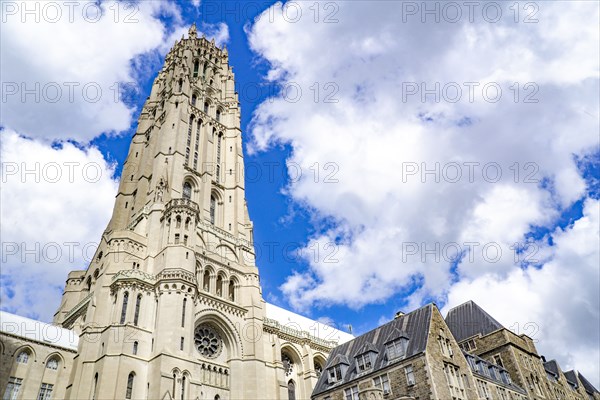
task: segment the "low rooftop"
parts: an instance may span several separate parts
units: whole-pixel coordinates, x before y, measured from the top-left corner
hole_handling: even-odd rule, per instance
[[[0,310],[0,332],[6,334],[51,345],[62,348],[76,351],[78,347],[79,337],[75,332],[58,326],[27,318],[6,312]]]

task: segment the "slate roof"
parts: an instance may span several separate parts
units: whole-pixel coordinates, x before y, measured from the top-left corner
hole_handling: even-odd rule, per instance
[[[489,375],[482,374],[479,369],[473,369],[470,362],[471,370],[476,377],[484,378],[485,379],[490,380],[501,386],[503,386],[526,395],[527,391],[514,383],[511,376],[510,383],[506,383],[499,377],[495,378]],[[484,359],[483,359],[476,355],[467,352],[463,350],[463,353],[467,359],[470,357],[474,358],[477,364],[481,363],[489,371],[490,367],[496,367],[499,372],[504,372],[510,376],[510,375],[506,369],[498,365],[491,363]]]
[[[348,342],[341,344],[331,352],[325,370],[343,361],[347,362],[349,366],[341,381],[334,384],[328,384],[328,371],[323,371],[313,391],[313,396],[318,395],[332,388],[337,387],[354,380],[358,376],[354,359],[358,355],[362,354],[365,348],[379,350],[372,370],[364,375],[369,375],[387,367],[388,363],[384,360],[386,353],[384,344],[402,335],[409,339],[404,360],[425,351],[432,312],[433,304],[429,304],[414,311],[397,318]]]
[[[578,372],[578,377],[586,392],[591,393],[589,394],[599,393],[599,391],[585,378],[582,374]]]
[[[560,375],[559,373],[560,369],[556,360],[551,360],[544,363],[543,364],[546,371],[551,373],[558,378]]]
[[[566,379],[572,386],[577,387],[579,386],[576,374],[573,370],[572,370],[564,372],[564,374]]]
[[[76,332],[54,325],[34,320],[6,312],[0,310],[0,332],[30,340],[51,345],[73,351],[76,351],[78,347],[79,337]]]
[[[596,393],[600,393],[581,373],[570,370],[563,373],[567,381],[572,384],[578,386],[577,379],[578,378],[587,393],[592,394]],[[551,373],[558,378],[559,374],[560,368],[556,360],[551,360],[544,363],[543,364],[546,371]]]
[[[460,342],[471,337],[478,335],[486,335],[504,327],[477,304],[472,301],[469,301],[451,309],[448,313],[445,319],[446,323],[457,341]]]

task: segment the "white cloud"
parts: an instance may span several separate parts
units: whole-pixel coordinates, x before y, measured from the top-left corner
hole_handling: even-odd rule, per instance
[[[107,164],[99,150],[93,147],[81,149],[69,143],[64,143],[61,148],[55,148],[36,140],[23,138],[12,131],[3,130],[0,138],[2,165],[1,217],[2,257],[2,286],[1,297],[3,309],[19,314],[48,319],[58,307],[63,286],[69,271],[85,269],[110,218],[117,189],[117,181],[112,179],[115,166]]]
[[[1,65],[3,72],[3,89],[6,97],[3,102],[2,124],[30,137],[52,139],[72,139],[85,142],[104,132],[119,132],[129,128],[133,112],[117,95],[119,84],[136,84],[130,64],[135,57],[159,48],[165,39],[166,27],[157,16],[160,12],[171,15],[175,21],[181,21],[177,8],[168,2],[138,2],[133,5],[120,2],[105,1],[101,2],[79,2],[71,8],[65,3],[53,2],[54,7],[48,7],[45,2],[15,3],[16,11],[4,15],[3,32],[1,41],[3,50]],[[26,7],[31,10],[38,9],[38,14],[23,14]],[[25,90],[31,90],[36,94],[26,94]],[[39,23],[32,23],[37,16]],[[98,17],[100,9],[103,16]]]
[[[341,2],[333,9],[320,9],[319,19],[306,4],[298,21],[288,6],[277,3],[248,28],[251,47],[270,64],[266,77],[294,90],[285,98],[268,99],[255,110],[250,151],[260,151],[284,142],[293,148],[288,162],[302,167],[302,178],[290,183],[285,193],[311,211],[314,217],[335,221],[314,235],[306,250],[318,248],[325,256],[327,243],[337,243],[334,261],[311,257],[308,269],[295,271],[280,288],[294,307],[302,310],[317,304],[343,304],[355,308],[383,302],[401,291],[414,291],[407,300],[410,307],[417,307],[426,299],[442,299],[465,281],[513,281],[526,254],[515,255],[514,244],[525,245],[527,233],[535,226],[553,227],[559,212],[586,195],[585,183],[573,158],[598,151],[598,106],[599,36],[597,3],[549,2],[536,3],[538,23],[523,23],[533,10],[521,8],[517,23],[510,3],[501,3],[502,18],[493,24],[478,6],[472,23],[465,8],[459,23],[435,22],[433,16],[412,15],[405,9],[407,2]],[[551,314],[544,303],[522,290],[520,300],[531,298],[531,318],[555,316],[573,322],[576,326],[552,326],[564,349],[572,348],[565,339],[570,330],[586,331],[587,323],[581,318],[565,318],[572,310],[571,302],[559,303]],[[553,248],[542,247],[536,256],[542,264],[552,257]],[[569,268],[569,264],[545,264],[539,274]],[[456,247],[466,254],[455,270],[451,258]],[[587,364],[573,346],[571,354],[583,370]],[[314,165],[319,162],[320,177],[315,180]],[[339,22],[324,23],[325,14]],[[457,164],[462,175],[454,182]],[[586,268],[582,279],[593,278]],[[503,95],[493,102],[498,87]],[[506,283],[504,296],[511,296]],[[539,284],[548,290],[548,280]],[[434,89],[438,96],[423,91]],[[303,96],[294,97],[300,87]],[[426,3],[410,3],[419,8]],[[424,169],[437,171],[423,175]]]
[[[112,211],[117,182],[112,179],[115,167],[106,161],[98,149],[84,145],[102,133],[117,133],[129,129],[135,111],[115,97],[116,83],[132,83],[137,87],[137,80],[147,67],[140,57],[156,52],[164,55],[188,29],[176,3],[144,1],[132,4],[121,2],[103,1],[99,2],[79,2],[70,9],[68,3],[52,2],[17,2],[3,3],[2,56],[2,125],[2,224],[2,308],[10,311],[47,320],[56,310],[67,274],[72,269],[85,269]],[[86,101],[80,89],[87,84],[101,87],[102,95],[97,102]],[[49,91],[38,93],[39,101],[30,93],[22,100],[21,87],[34,88],[37,82]],[[223,42],[228,39],[227,25],[209,27],[218,40]],[[63,96],[56,102],[49,101],[57,94],[49,90],[53,87],[62,89]],[[69,81],[74,85],[73,99],[69,98]],[[11,95],[4,89],[12,89],[16,83],[18,93]],[[103,10],[103,16],[95,22],[98,7]],[[58,171],[61,175],[57,182],[50,182]],[[66,138],[83,144],[79,147],[69,143]],[[56,10],[62,15],[56,22],[48,21],[56,18]],[[33,174],[25,174],[24,169],[36,169]],[[34,12],[24,16],[24,7]],[[34,21],[37,13],[40,23],[25,23]],[[164,16],[171,21],[167,28]],[[50,146],[55,140],[62,145]]]
[[[555,245],[550,248],[551,260],[540,269],[530,268],[526,270],[511,268],[502,280],[494,275],[480,276],[472,280],[466,279],[453,286],[450,290],[445,310],[472,299],[507,327],[519,334],[525,333],[537,341],[536,348],[549,359],[556,357],[564,370],[579,369],[595,384],[600,373],[597,361],[600,357],[598,346],[600,335],[598,328],[600,324],[600,296],[598,291],[600,256],[598,241],[600,233],[600,201],[588,200],[585,205],[584,216],[564,231],[557,229],[553,236]]]
[[[169,1],[142,1],[134,3],[107,1],[98,2],[90,1],[73,5],[52,1],[53,7],[44,2],[12,3],[11,8],[3,4],[3,24],[1,42],[3,56],[1,60],[2,75],[3,109],[0,125],[11,128],[30,137],[49,139],[70,139],[86,142],[103,133],[117,133],[129,129],[135,111],[122,101],[120,90],[137,88],[136,71],[132,68],[137,58],[155,51],[165,54],[182,35],[187,36],[188,25],[184,23],[178,5]],[[208,37],[214,37],[219,46],[230,38],[226,24],[206,26]],[[25,8],[39,12],[24,15]],[[168,27],[162,17],[168,17],[171,22]],[[97,18],[99,9],[103,15]],[[39,22],[33,23],[37,15]]]

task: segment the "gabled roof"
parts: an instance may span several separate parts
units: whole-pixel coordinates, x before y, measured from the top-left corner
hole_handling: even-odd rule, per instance
[[[551,360],[544,363],[543,364],[546,371],[551,373],[557,377],[557,378],[561,375],[559,374],[560,368],[556,360]]]
[[[357,353],[357,355],[364,354],[370,352],[372,352],[379,353],[379,349],[372,343],[365,343],[360,352]]]
[[[350,365],[350,363],[347,356],[343,354],[339,354],[332,358],[330,363],[328,363],[328,367],[329,367],[341,364]]]
[[[581,383],[586,391],[587,392],[591,394],[599,393],[599,391],[585,378],[582,374],[578,372],[578,377]]]
[[[397,318],[348,342],[342,344],[331,351],[326,369],[340,363],[341,359],[350,360],[349,366],[341,381],[334,386],[349,382],[355,379],[358,375],[354,359],[357,355],[362,354],[365,348],[376,349],[378,354],[370,372],[374,372],[387,367],[385,344],[389,342],[389,338],[401,333],[409,338],[405,358],[411,357],[425,351],[432,312],[433,304],[429,304],[412,312]],[[313,397],[334,387],[328,384],[328,373],[322,373],[313,392]]]
[[[404,338],[409,339],[409,337],[407,333],[399,330],[400,329],[394,328],[390,334],[388,335],[387,339],[384,343],[386,344],[400,338]]]
[[[573,370],[571,370],[569,371],[563,372],[564,375],[567,381],[571,384],[576,387],[579,386],[576,374]]]
[[[457,341],[460,342],[471,337],[478,335],[486,335],[504,327],[477,304],[472,301],[469,301],[451,309],[448,313],[445,319],[446,323]]]

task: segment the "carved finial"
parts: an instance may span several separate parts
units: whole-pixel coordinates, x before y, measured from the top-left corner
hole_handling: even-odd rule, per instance
[[[194,22],[189,29],[188,34],[189,34],[189,38],[197,38],[197,30],[195,22]]]

